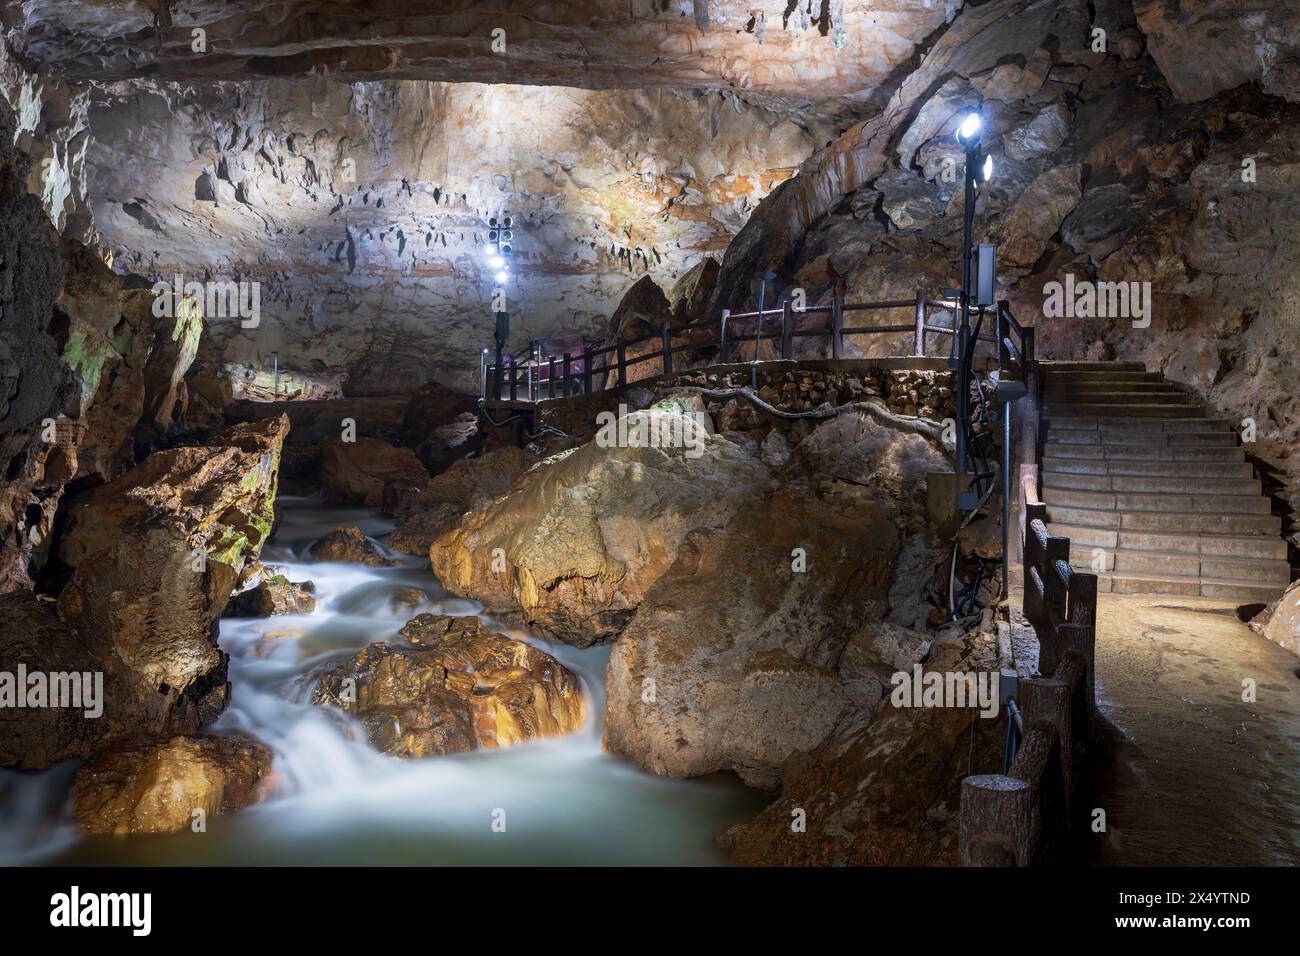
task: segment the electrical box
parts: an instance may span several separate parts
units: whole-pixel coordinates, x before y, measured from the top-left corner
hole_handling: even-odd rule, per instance
[[[976,306],[992,306],[996,304],[996,247],[991,244],[978,244],[976,258]]]

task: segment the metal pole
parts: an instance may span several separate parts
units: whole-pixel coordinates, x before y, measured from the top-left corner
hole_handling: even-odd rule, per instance
[[[1002,568],[1003,584],[1002,593],[1004,598],[1009,599],[1009,521],[1010,517],[1012,416],[1013,406],[1012,401],[1004,401],[1002,481],[1003,500],[1002,517]]]
[[[958,421],[956,449],[956,472],[960,475],[966,472],[967,459],[966,432],[969,427],[969,395],[970,387],[967,355],[971,290],[971,255],[976,196],[975,168],[978,162],[980,143],[976,140],[966,145],[966,157],[964,174],[964,199],[961,301],[959,305],[960,327],[956,336],[958,367]]]

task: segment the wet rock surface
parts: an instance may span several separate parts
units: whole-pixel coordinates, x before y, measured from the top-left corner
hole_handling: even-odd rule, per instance
[[[491,633],[476,619],[421,614],[411,619],[400,631],[397,644],[374,644],[323,674],[311,698],[315,704],[336,707],[359,720],[371,745],[394,756],[421,757],[457,753],[480,748],[502,747],[534,739],[566,734],[580,727],[585,719],[585,702],[576,677],[551,657],[528,644]]]
[[[378,546],[358,528],[354,526],[336,529],[310,545],[307,553],[310,560],[322,561],[365,564],[371,566],[391,566],[398,562],[386,557]]]
[[[268,748],[243,736],[177,736],[161,742],[124,746],[101,754],[78,770],[72,797],[78,826],[87,833],[117,835],[178,832],[202,825],[205,829],[209,818],[234,812],[261,800],[270,784],[272,755]]]
[[[482,601],[488,608],[520,613],[528,625],[569,644],[584,646],[614,638],[634,613],[648,587],[671,565],[681,545],[693,530],[722,527],[766,482],[768,469],[725,438],[709,435],[691,420],[669,411],[647,411],[625,416],[617,427],[646,430],[646,447],[602,447],[596,440],[543,464],[514,492],[470,516],[462,525],[433,542],[429,557],[440,581],[454,592]],[[648,447],[659,429],[690,431],[697,446]]]
[[[308,614],[316,609],[315,585],[310,581],[298,583],[289,581],[284,575],[272,569],[252,587],[238,593],[232,597],[226,613],[235,617],[267,617],[283,614]]]
[[[289,423],[283,417],[255,425],[235,426],[213,437],[210,444],[158,452],[116,480],[77,496],[70,506],[57,556],[69,575],[56,604],[32,594],[14,594],[15,617],[0,636],[0,660],[36,671],[99,672],[103,681],[102,716],[87,720],[79,708],[51,708],[25,712],[4,752],[4,763],[37,768],[70,756],[86,756],[110,741],[132,736],[190,732],[218,717],[229,698],[225,656],[215,645],[215,628],[246,561],[256,558],[271,530],[278,458]]]

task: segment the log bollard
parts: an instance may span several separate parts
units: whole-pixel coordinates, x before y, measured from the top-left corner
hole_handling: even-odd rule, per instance
[[[959,831],[960,862],[962,866],[986,865],[981,861],[991,855],[987,847],[979,850],[979,846],[991,842],[1002,846],[1009,861],[1007,865],[1028,866],[1037,856],[1036,836],[1032,827],[1032,790],[1023,780],[1001,775],[971,775],[962,780]]]

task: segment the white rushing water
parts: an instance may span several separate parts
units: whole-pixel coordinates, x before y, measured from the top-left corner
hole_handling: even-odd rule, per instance
[[[80,838],[71,822],[67,795],[76,766],[73,761],[40,773],[0,772],[0,863],[57,862],[168,864],[715,864],[723,861],[712,840],[728,826],[753,817],[764,801],[729,777],[685,782],[655,777],[601,751],[607,646],[580,650],[499,626],[497,630],[540,646],[580,677],[589,706],[585,728],[566,737],[446,757],[407,761],[379,753],[338,713],[309,704],[314,674],[323,663],[349,656],[371,642],[392,640],[406,620],[417,613],[475,614],[481,606],[449,595],[435,581],[424,559],[400,556],[401,567],[382,568],[301,561],[308,543],[335,527],[355,525],[376,538],[392,529],[374,510],[329,508],[307,499],[280,499],[281,524],[261,555],[264,562],[282,567],[290,580],[315,582],[318,602],[314,614],[221,620],[219,645],[231,655],[232,704],[211,730],[249,733],[273,749],[276,786],[273,798],[230,817],[209,820],[206,833],[124,838]],[[428,598],[416,608],[395,603],[394,593],[418,587]],[[504,810],[505,830],[493,829]]]

